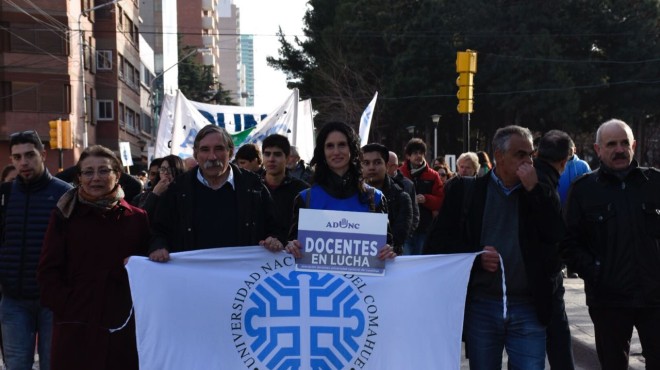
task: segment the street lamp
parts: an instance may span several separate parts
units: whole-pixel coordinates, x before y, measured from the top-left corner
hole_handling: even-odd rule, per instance
[[[113,5],[119,2],[121,0],[112,0],[112,1],[82,10],[78,17],[78,25],[80,50],[80,78],[82,94],[83,112],[82,116],[83,124],[83,146],[84,148],[88,147],[88,135],[87,112],[87,97],[85,83],[84,37],[84,36],[81,24],[81,20],[82,16],[104,7]]]
[[[153,128],[157,121],[156,102],[154,98],[154,84],[156,80],[164,75],[168,71],[173,68],[186,59],[194,54],[199,53],[203,53],[212,51],[208,48],[197,48],[192,50],[181,58],[175,63],[165,69],[154,77],[151,81],[149,87],[149,93],[150,95],[149,100],[151,104],[152,108],[152,118],[153,122],[152,126]]]
[[[437,158],[438,154],[437,147],[437,134],[438,124],[440,120],[441,116],[442,115],[436,114],[432,114],[434,115],[431,115],[432,122],[434,123],[434,159]]]

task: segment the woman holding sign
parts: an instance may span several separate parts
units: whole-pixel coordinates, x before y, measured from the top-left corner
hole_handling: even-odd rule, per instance
[[[339,122],[333,122],[325,125],[318,134],[311,164],[315,169],[312,181],[312,187],[299,193],[294,202],[294,217],[289,235],[290,239],[285,249],[297,258],[302,256],[301,246],[297,238],[299,210],[303,208],[327,210],[387,213],[386,201],[382,193],[377,189],[365,184],[362,174],[360,160],[359,138],[353,129],[345,123]],[[397,256],[391,245],[387,244],[378,251],[379,259],[391,259]]]

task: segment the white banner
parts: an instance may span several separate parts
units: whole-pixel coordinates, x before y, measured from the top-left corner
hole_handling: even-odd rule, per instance
[[[373,98],[369,104],[366,108],[361,116],[359,129],[360,143],[361,147],[368,144],[369,134],[373,115],[375,108],[376,103],[378,94],[378,92],[376,92]]]
[[[387,276],[381,277],[294,271],[294,258],[284,252],[276,253],[255,246],[204,250],[171,254],[171,261],[164,263],[151,262],[146,257],[131,257],[127,266],[135,310],[140,369],[196,369],[259,370],[272,369],[369,369],[373,370],[430,369],[460,369],[462,323],[467,285],[475,254],[420,256],[402,256],[388,262]]]
[[[124,167],[132,166],[133,164],[131,151],[129,142],[119,142],[119,149],[122,163]]]
[[[253,138],[249,142],[260,144],[264,137],[276,132],[289,137],[291,144],[297,146],[300,156],[307,161],[313,156],[313,149],[314,145],[311,100],[298,102],[296,89],[282,105],[269,114],[264,113],[253,107],[214,105],[190,101],[179,91],[174,95],[166,95],[162,106],[155,149],[155,157],[162,157],[172,154],[185,158],[193,154],[193,144],[195,136],[200,129],[208,124],[214,124],[225,128],[227,132],[234,135],[254,129],[247,139]],[[296,129],[293,129],[296,115],[297,119]],[[298,114],[293,113],[297,110]]]

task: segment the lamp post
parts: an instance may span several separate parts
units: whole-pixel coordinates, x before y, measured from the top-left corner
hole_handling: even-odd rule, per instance
[[[441,116],[441,115],[438,114],[434,114],[430,116],[434,125],[434,159],[438,157],[437,143],[438,139],[437,134],[438,124],[440,120]]]
[[[80,79],[82,94],[82,101],[83,107],[82,111],[83,129],[83,148],[88,147],[88,135],[87,112],[87,97],[85,83],[85,69],[84,46],[85,48],[84,39],[84,34],[81,23],[82,16],[104,7],[113,5],[119,2],[121,0],[112,0],[112,1],[82,10],[78,17],[78,28],[80,49],[79,47],[80,55]]]
[[[189,57],[199,52],[200,53],[208,52],[211,50],[208,48],[197,48],[192,50],[188,53],[182,57],[175,63],[165,69],[154,77],[151,81],[149,87],[149,93],[150,95],[149,100],[151,104],[152,108],[152,128],[158,120],[157,113],[157,109],[156,101],[154,91],[154,84],[157,79],[163,76],[167,72]]]

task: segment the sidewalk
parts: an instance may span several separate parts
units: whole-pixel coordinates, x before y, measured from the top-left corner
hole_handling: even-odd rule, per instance
[[[591,363],[594,359],[597,365],[597,357],[595,345],[595,338],[594,329],[585,301],[583,279],[564,279],[564,285],[566,290],[565,297],[566,310],[569,321],[575,355],[575,361],[576,365],[596,370],[593,366],[585,366],[585,362]],[[641,347],[636,330],[634,330],[631,342],[629,369],[636,370],[641,370],[645,369],[645,365],[644,360],[641,354]]]

